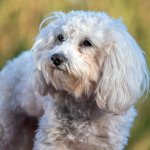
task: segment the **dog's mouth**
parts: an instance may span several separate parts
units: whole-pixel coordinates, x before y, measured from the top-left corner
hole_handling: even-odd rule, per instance
[[[78,70],[74,70],[77,68],[72,67],[71,64],[67,63],[64,64],[58,65],[56,65],[52,64],[46,67],[48,67],[49,68],[48,77],[46,73],[45,76],[46,79],[48,85],[49,84],[53,86],[58,90],[66,91],[67,92],[74,95],[75,97],[79,97],[83,94],[81,93],[86,93],[88,96],[89,91],[89,87],[91,83],[90,83],[88,79],[87,80],[85,75],[83,79],[83,72],[79,72]]]
[[[51,63],[47,65],[47,68],[50,68],[48,69],[49,71],[48,75],[49,74],[51,79],[56,80],[62,80],[63,82],[63,78],[67,79],[65,78],[71,78],[71,76],[69,70],[66,68],[69,68],[65,65],[67,64],[56,65],[52,63]]]
[[[56,70],[59,71],[63,71],[63,69],[59,66],[51,66],[51,68],[54,72]]]
[[[55,74],[56,72],[59,77],[63,74],[63,76],[64,76],[68,78],[75,78],[75,75],[76,76],[76,78],[78,78],[80,77],[77,77],[75,74],[75,72],[76,72],[78,71],[72,70],[72,68],[70,62],[66,61],[62,63],[63,64],[58,65],[51,62],[50,66],[49,66],[52,73],[54,73]]]
[[[62,66],[58,66],[52,65],[50,67],[52,72],[55,73],[56,73],[56,72],[60,74],[60,75],[63,74],[67,75],[68,73],[68,72],[65,67],[61,65]]]

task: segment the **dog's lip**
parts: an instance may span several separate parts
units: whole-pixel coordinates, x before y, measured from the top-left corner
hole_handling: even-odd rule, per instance
[[[63,69],[62,69],[58,66],[57,65],[54,69],[63,71]]]
[[[52,70],[56,70],[65,71],[59,66],[57,66],[53,64],[50,65],[50,66]]]
[[[57,66],[55,65],[51,62],[50,61],[49,66],[52,71],[60,71],[65,72],[67,71],[60,66],[62,65]]]

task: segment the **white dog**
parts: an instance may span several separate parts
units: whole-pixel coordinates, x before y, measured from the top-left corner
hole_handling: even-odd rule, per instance
[[[115,20],[104,13],[98,12],[73,11],[67,14],[61,13],[56,13],[52,16],[46,18],[42,23],[50,22],[46,27],[41,30],[33,46],[33,58],[32,51],[26,52],[13,61],[6,65],[0,74],[0,133],[0,150],[17,150],[18,145],[14,146],[12,144],[16,138],[17,130],[22,123],[23,118],[30,116],[37,118],[43,114],[40,120],[38,129],[35,137],[34,150],[122,150],[127,143],[129,135],[129,130],[136,115],[136,111],[133,106],[137,101],[149,88],[149,74],[143,52],[128,32],[120,20]]]

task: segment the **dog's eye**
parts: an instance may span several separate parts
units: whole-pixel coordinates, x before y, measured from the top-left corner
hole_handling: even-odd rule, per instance
[[[92,42],[88,40],[84,40],[81,45],[87,47],[91,47],[92,46]]]
[[[58,41],[63,42],[65,40],[63,34],[62,36],[61,34],[57,36]]]

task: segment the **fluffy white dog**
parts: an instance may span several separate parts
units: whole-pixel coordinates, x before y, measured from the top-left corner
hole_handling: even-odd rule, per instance
[[[24,53],[16,59],[6,65],[0,74],[0,150],[17,150],[18,145],[14,146],[12,144],[16,138],[17,128],[21,126],[23,118],[33,117],[37,118],[43,114],[40,120],[38,129],[35,137],[34,150],[122,150],[127,143],[129,135],[129,130],[136,115],[136,111],[133,106],[137,101],[149,88],[149,74],[143,52],[128,32],[120,20],[116,20],[101,12],[96,12],[73,11],[66,14],[60,12],[46,18],[42,23],[49,21],[50,23],[40,31],[31,51]]]

